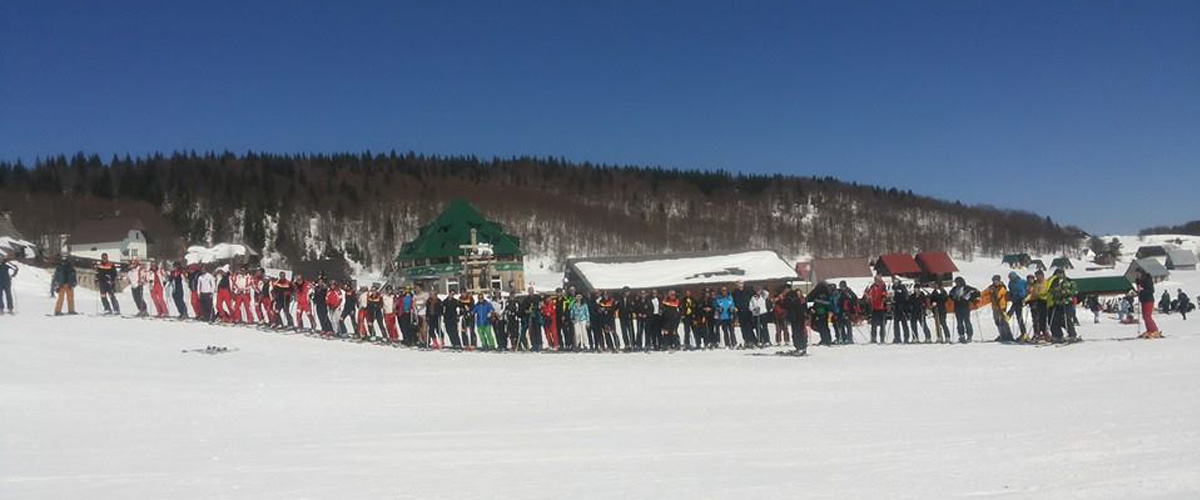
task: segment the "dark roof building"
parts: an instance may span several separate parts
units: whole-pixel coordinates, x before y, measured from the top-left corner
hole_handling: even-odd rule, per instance
[[[1136,270],[1141,269],[1151,276],[1155,282],[1159,282],[1163,281],[1169,277],[1169,271],[1157,260],[1153,258],[1146,258],[1132,261],[1124,276],[1131,281],[1136,281]]]
[[[1002,263],[1008,265],[1013,268],[1021,268],[1029,266],[1032,260],[1031,256],[1026,253],[1019,253],[1017,254],[1008,254],[1003,256]]]
[[[1064,256],[1060,256],[1062,257],[1055,258],[1051,263],[1050,267],[1057,269],[1059,268],[1064,269],[1073,269],[1073,265],[1070,259]]]
[[[135,230],[145,232],[145,227],[140,219],[129,217],[109,217],[111,218],[90,219],[79,223],[70,234],[67,241],[67,245],[81,245],[99,243],[119,242],[128,237],[130,231]]]
[[[864,257],[855,258],[812,259],[810,272],[805,278],[814,283],[823,280],[830,280],[843,278],[872,277],[873,275],[868,258]]]
[[[1166,268],[1170,270],[1196,270],[1198,264],[1196,254],[1189,250],[1178,248],[1168,248],[1166,258]]]
[[[954,273],[960,271],[947,253],[943,251],[935,251],[933,252],[923,252],[916,255],[915,259],[922,272],[921,281],[925,282],[940,281],[944,281],[952,279]]]

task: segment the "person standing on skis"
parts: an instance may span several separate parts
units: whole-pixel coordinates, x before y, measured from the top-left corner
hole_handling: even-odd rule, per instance
[[[135,317],[144,317],[148,315],[147,309],[147,305],[144,299],[144,285],[150,281],[148,277],[149,272],[137,257],[132,259],[129,267],[126,272],[126,277],[130,284],[131,295],[138,311]]]
[[[1028,282],[1020,277],[1015,271],[1011,271],[1008,275],[1008,284],[1007,288],[1009,297],[1010,308],[1009,312],[1015,319],[1015,321],[1019,328],[1021,341],[1025,341],[1027,337],[1026,327],[1023,315],[1024,309],[1024,304],[1028,290]]]
[[[6,305],[8,314],[13,314],[14,310],[12,288],[12,278],[16,276],[19,270],[15,264],[10,262],[7,254],[0,254],[0,313],[4,312]]]
[[[107,253],[102,253],[100,262],[96,264],[95,268],[96,274],[96,280],[100,295],[100,299],[103,306],[105,315],[115,314],[120,316],[120,309],[118,300],[115,292],[117,287],[118,273],[118,267],[114,262],[110,261]]]
[[[955,285],[949,292],[950,299],[954,302],[957,330],[960,343],[966,343],[971,342],[973,335],[973,329],[971,323],[971,307],[979,298],[980,294],[978,290],[966,284],[964,278],[960,277],[955,278]]]
[[[1015,340],[1008,322],[1007,313],[1008,308],[1009,294],[1007,288],[1003,283],[999,275],[992,276],[992,282],[987,291],[990,297],[992,314],[994,322],[1000,335],[994,341],[1001,342],[1011,342]]]
[[[865,294],[870,304],[871,310],[870,322],[871,328],[871,343],[877,343],[882,344],[886,342],[886,327],[885,329],[886,312],[887,288],[881,276],[875,276],[873,283],[866,291]]]
[[[1162,334],[1153,318],[1155,292],[1153,279],[1151,275],[1140,268],[1137,269],[1135,284],[1137,289],[1138,299],[1141,306],[1142,316],[1146,330],[1138,336],[1145,339],[1161,338]]]
[[[57,297],[54,314],[57,316],[62,315],[62,307],[65,299],[68,307],[68,314],[72,315],[77,314],[75,310],[74,295],[73,291],[77,284],[77,273],[73,264],[65,257],[60,256],[58,265],[55,271],[52,283],[52,290],[57,290]]]

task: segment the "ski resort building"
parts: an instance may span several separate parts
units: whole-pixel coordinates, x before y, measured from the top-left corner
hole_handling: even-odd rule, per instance
[[[149,254],[151,243],[141,219],[128,217],[111,217],[82,221],[69,235],[66,242],[68,254],[76,258],[91,260],[99,260],[102,254],[107,253],[112,261],[128,261],[133,258],[146,258]]]
[[[1198,262],[1196,254],[1189,250],[1177,247],[1167,248],[1165,267],[1169,270],[1196,270]]]
[[[397,272],[390,281],[404,285],[423,284],[427,289],[441,293],[457,293],[461,291],[500,290],[511,293],[522,291],[525,283],[523,256],[519,238],[505,232],[501,225],[487,219],[472,205],[461,199],[452,200],[437,218],[420,228],[417,238],[403,245],[396,259]]]
[[[1132,261],[1124,275],[1131,282],[1136,281],[1136,270],[1141,269],[1151,276],[1156,283],[1164,281],[1169,277],[1169,271],[1157,260],[1153,258],[1145,258]]]
[[[616,291],[627,287],[632,290],[674,289],[681,290],[693,290],[709,287],[718,288],[724,286],[732,287],[738,282],[777,290],[798,280],[798,276],[794,268],[773,251],[758,250],[739,252],[701,252],[646,256],[602,257],[571,259],[567,261],[566,282],[580,291]]]
[[[1069,270],[1073,269],[1073,263],[1069,258],[1065,256],[1061,256],[1052,260],[1050,267],[1056,269],[1060,269]]]
[[[1032,260],[1031,256],[1026,253],[1020,253],[1016,254],[1008,254],[1003,256],[1002,263],[1014,269],[1027,267],[1031,264]]]

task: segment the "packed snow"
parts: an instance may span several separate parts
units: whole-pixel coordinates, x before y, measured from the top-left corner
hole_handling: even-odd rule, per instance
[[[995,344],[813,347],[806,358],[772,356],[771,350],[624,354],[498,354],[419,351],[193,323],[84,316],[49,318],[48,271],[24,266],[15,281],[18,315],[0,318],[0,498],[240,499],[301,498],[788,498],[974,498],[1073,499],[1194,498],[1200,490],[1200,320],[1158,316],[1165,339],[1125,341],[1139,330],[1105,315],[1097,326],[1080,310],[1082,344],[1047,348]],[[1009,272],[995,260],[958,262],[966,278],[981,287],[988,276]],[[1177,271],[1159,289],[1200,291],[1200,271]],[[95,313],[96,295],[80,288],[76,298],[80,312]],[[987,316],[977,312],[981,340],[996,336]],[[205,354],[208,345],[230,349]]]

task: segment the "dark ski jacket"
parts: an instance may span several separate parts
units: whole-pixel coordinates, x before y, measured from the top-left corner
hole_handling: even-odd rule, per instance
[[[53,280],[55,287],[66,285],[74,288],[77,284],[77,274],[73,265],[68,261],[63,261],[56,269]]]

